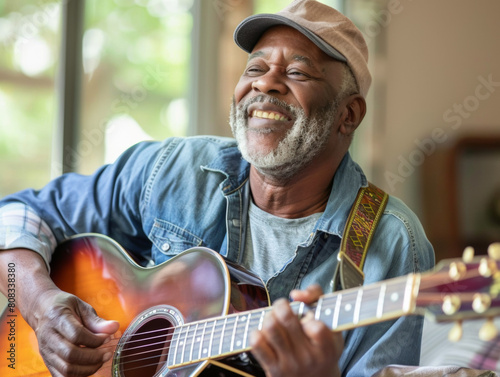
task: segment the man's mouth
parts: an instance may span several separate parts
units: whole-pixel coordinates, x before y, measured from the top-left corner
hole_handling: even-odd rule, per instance
[[[282,121],[286,121],[290,120],[284,115],[277,112],[271,111],[254,110],[252,113],[252,117],[257,118],[268,119]]]

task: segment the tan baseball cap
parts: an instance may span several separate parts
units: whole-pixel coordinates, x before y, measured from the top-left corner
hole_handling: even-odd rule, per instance
[[[301,32],[325,53],[335,59],[347,63],[350,67],[356,79],[362,96],[366,97],[371,81],[371,77],[368,67],[368,49],[361,31],[353,24],[351,20],[338,11],[331,7],[314,0],[296,0],[282,10],[274,14],[259,14],[248,17],[237,26],[234,33],[234,39],[237,45],[245,51],[250,53],[264,32],[271,27],[279,25],[287,25]]]

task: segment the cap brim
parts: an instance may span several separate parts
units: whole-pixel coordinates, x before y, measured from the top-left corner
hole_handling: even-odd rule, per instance
[[[347,62],[347,59],[339,52],[315,34],[309,30],[289,19],[279,15],[273,14],[256,14],[258,15],[251,16],[242,21],[235,30],[234,35],[234,39],[237,45],[245,51],[250,53],[264,32],[271,27],[281,25],[289,26],[299,31],[309,39],[325,53],[335,59],[343,62]]]

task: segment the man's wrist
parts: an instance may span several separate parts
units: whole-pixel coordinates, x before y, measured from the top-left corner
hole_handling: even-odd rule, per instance
[[[26,320],[31,312],[32,313],[41,293],[51,289],[57,288],[51,279],[44,260],[37,252],[27,249],[0,250],[0,291],[7,296],[12,290],[14,286],[15,292],[12,297],[17,308]]]

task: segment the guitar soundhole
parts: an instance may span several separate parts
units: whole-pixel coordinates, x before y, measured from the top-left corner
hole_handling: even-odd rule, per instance
[[[120,360],[120,375],[124,377],[141,377],[154,376],[166,363],[173,331],[172,323],[166,317],[152,317],[142,322],[128,337],[121,351]]]

